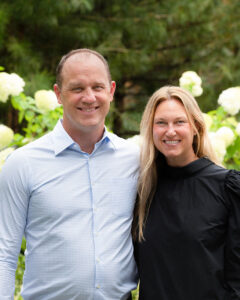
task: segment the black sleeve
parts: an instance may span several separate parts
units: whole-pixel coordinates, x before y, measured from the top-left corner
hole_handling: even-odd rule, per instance
[[[231,300],[240,300],[240,172],[234,170],[230,170],[227,175],[225,183],[225,188],[229,202],[229,214],[228,223],[226,244],[225,255],[225,277],[226,283],[228,287],[231,292]]]

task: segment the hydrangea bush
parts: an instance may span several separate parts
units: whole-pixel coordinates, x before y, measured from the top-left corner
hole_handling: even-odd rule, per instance
[[[16,96],[20,94],[23,90],[23,88],[25,85],[25,83],[23,79],[16,74],[15,73],[9,74],[5,72],[0,72],[0,101],[3,102],[7,102],[9,96]]]
[[[12,142],[14,137],[14,133],[12,129],[2,124],[0,124],[0,150],[5,148]]]
[[[51,90],[40,90],[36,92],[34,96],[36,105],[40,111],[41,110],[44,113],[54,110],[55,108],[60,106],[58,103],[55,93]]]
[[[239,117],[238,115],[240,111],[240,87],[232,87],[223,91],[219,96],[218,101],[219,106],[217,109],[203,114],[213,148],[219,161],[228,168],[234,168],[240,170],[240,123],[237,121]],[[202,81],[200,77],[194,71],[188,71],[183,73],[179,81],[180,86],[188,90],[196,97],[202,94],[203,90],[198,94],[195,93],[195,86],[201,85]],[[201,90],[197,88],[199,91]]]
[[[201,86],[202,82],[201,78],[200,78],[196,72],[192,71],[187,71],[183,73],[179,80],[179,83],[181,87],[186,89],[190,91],[194,97],[196,97],[200,96],[203,92],[203,90]]]
[[[51,90],[42,90],[35,92],[34,98],[24,95],[23,90],[25,84],[24,80],[16,74],[9,74],[5,72],[0,72],[0,102],[6,103],[6,102],[10,101],[13,108],[19,112],[18,119],[23,128],[21,133],[14,133],[12,129],[3,124],[0,124],[0,171],[8,154],[10,154],[16,147],[20,147],[41,136],[45,133],[53,129],[57,121],[62,115],[62,108],[58,103],[55,93]]]

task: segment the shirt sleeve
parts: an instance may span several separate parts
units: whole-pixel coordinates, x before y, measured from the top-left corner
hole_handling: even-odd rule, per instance
[[[29,193],[27,186],[27,177],[30,176],[23,158],[13,152],[11,156],[5,163],[0,174],[0,300],[12,300],[14,296],[15,284],[15,273],[22,239],[26,223]]]
[[[227,236],[225,256],[225,276],[226,282],[231,294],[231,299],[234,300],[240,299],[240,172],[234,170],[230,170],[226,178],[225,185],[226,190],[230,204],[229,216],[228,223]]]

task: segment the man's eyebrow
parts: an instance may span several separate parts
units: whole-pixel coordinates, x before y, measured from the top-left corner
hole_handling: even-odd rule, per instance
[[[95,85],[104,85],[105,86],[107,84],[102,81],[96,81],[92,84]]]
[[[84,86],[84,83],[83,83],[79,81],[77,82],[69,82],[69,87]],[[107,84],[102,81],[96,81],[91,84],[93,85],[100,85],[107,86],[105,85]]]
[[[84,85],[80,82],[69,82],[68,86],[71,87],[81,86]]]

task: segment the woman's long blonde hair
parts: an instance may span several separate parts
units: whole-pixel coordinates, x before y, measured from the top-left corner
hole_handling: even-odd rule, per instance
[[[138,186],[138,199],[135,208],[133,226],[133,235],[134,239],[143,240],[143,229],[148,213],[149,208],[156,189],[157,181],[157,165],[156,160],[163,160],[164,158],[156,148],[153,142],[153,123],[156,109],[161,102],[174,99],[180,101],[184,106],[190,124],[196,133],[193,140],[193,150],[197,157],[208,157],[212,162],[218,163],[208,138],[207,132],[202,113],[194,97],[187,91],[179,87],[173,86],[165,86],[156,91],[150,98],[145,108],[140,127],[140,134],[142,139],[142,143],[140,163],[140,174]]]

